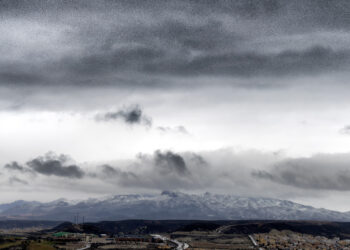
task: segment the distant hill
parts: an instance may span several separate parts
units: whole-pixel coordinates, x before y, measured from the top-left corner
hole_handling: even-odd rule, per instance
[[[73,232],[75,233],[80,232],[98,234],[106,233],[107,234],[116,234],[120,233],[137,235],[142,234],[173,232],[178,230],[182,228],[187,225],[194,223],[200,223],[200,222],[188,220],[124,220],[122,221],[105,221],[93,223],[86,223],[77,225],[70,222],[66,222],[46,231],[49,232],[59,232],[57,231]],[[221,223],[225,224],[228,222],[223,222]]]
[[[287,230],[300,233],[307,234],[324,236],[330,238],[336,237],[345,238],[350,238],[350,222],[335,222],[313,221],[203,221],[181,220],[127,220],[123,221],[106,221],[76,225],[68,222],[63,223],[50,230],[46,230],[46,232],[56,232],[60,231],[71,232],[80,232],[98,234],[106,233],[107,234],[113,235],[121,233],[135,235],[155,233],[187,232],[194,231],[213,231],[224,234],[243,234],[264,233],[268,233],[272,230]]]
[[[47,232],[56,232],[63,231],[61,232],[81,233],[98,234],[107,233],[111,233],[106,229],[105,229],[101,226],[97,226],[99,225],[103,225],[99,223],[76,224],[69,222],[65,222],[56,226],[51,229],[45,230]]]
[[[117,195],[102,199],[90,199],[78,202],[73,202],[61,199],[53,202],[44,203],[29,201],[17,201],[12,203],[0,205],[0,218],[48,220],[73,221],[78,212],[80,217],[84,216],[86,221],[110,221],[134,219],[155,220],[308,220],[331,221],[350,221],[350,214],[324,209],[320,209],[295,203],[290,201],[266,198],[258,198],[242,197],[230,195],[220,195],[207,193],[200,195],[193,195],[176,192],[165,191],[161,194],[157,195]]]
[[[51,228],[56,226],[62,223],[62,221],[35,221],[29,220],[0,220],[0,230],[19,228],[23,229],[24,228],[31,228],[35,227],[38,228]]]

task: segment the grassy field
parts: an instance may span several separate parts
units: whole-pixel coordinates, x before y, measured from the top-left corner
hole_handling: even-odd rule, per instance
[[[9,242],[1,243],[0,245],[0,249],[4,249],[12,246],[16,246],[21,244],[22,242],[23,241],[19,240],[14,242]]]
[[[31,250],[53,250],[55,249],[50,242],[39,242],[41,243],[35,242],[31,242],[28,249]]]
[[[52,243],[47,241],[38,242],[34,241],[29,241],[28,244],[26,244],[28,248],[26,249],[31,250],[53,250],[56,248],[54,248]],[[23,240],[20,239],[12,242],[8,242],[0,243],[0,249],[5,249],[9,247],[21,245],[23,243],[27,243]]]

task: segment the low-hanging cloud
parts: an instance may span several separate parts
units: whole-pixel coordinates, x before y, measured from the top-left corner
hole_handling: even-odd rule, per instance
[[[68,163],[69,158],[65,155],[61,155],[57,156],[53,154],[47,154],[44,156],[40,156],[27,162],[28,167],[35,172],[40,174],[50,176],[54,176],[70,178],[75,178],[80,179],[85,175],[84,171],[78,166],[73,164]]]
[[[192,188],[197,188],[202,185],[198,179],[197,168],[201,165],[205,166],[205,162],[203,158],[195,154],[184,153],[177,153],[170,150],[163,151],[158,150],[151,154],[139,154],[136,159],[132,160],[125,165],[125,163],[118,167],[108,164],[97,167],[94,177],[100,180],[103,180],[114,185],[126,188],[140,188],[161,190],[166,189],[177,189],[185,187]],[[194,175],[190,172],[194,170]]]
[[[26,185],[30,184],[26,181],[19,178],[15,176],[13,176],[9,178],[9,184],[12,185],[20,184],[21,185]]]
[[[350,135],[350,125],[347,125],[345,126],[341,129],[339,131],[340,134],[349,135]]]
[[[260,153],[253,153],[236,154],[229,150],[222,150],[211,152],[177,152],[170,150],[157,150],[150,154],[138,154],[136,158],[114,163],[108,163],[96,166],[89,164],[80,167],[71,159],[66,155],[58,155],[51,152],[28,161],[24,164],[19,168],[13,163],[7,164],[12,166],[11,172],[17,171],[22,180],[33,179],[29,186],[40,178],[36,178],[39,174],[41,181],[48,181],[47,185],[64,186],[74,180],[74,188],[79,189],[79,187],[83,193],[87,184],[90,188],[92,184],[99,192],[106,191],[116,187],[129,190],[187,190],[206,190],[234,188],[235,190],[242,189],[249,193],[246,189],[254,189],[252,182],[253,178],[249,173],[256,162],[262,163],[267,162],[270,157],[275,158],[273,154],[267,155]],[[13,185],[22,183],[13,181]],[[4,172],[4,176],[8,175]]]
[[[4,167],[9,170],[12,171],[18,171],[22,172],[26,170],[25,167],[24,167],[15,161],[13,162],[7,164],[6,163]]]
[[[306,158],[286,158],[282,155],[257,151],[235,152],[228,149],[216,150],[218,151],[200,152],[177,152],[170,150],[157,150],[151,154],[138,154],[137,158],[98,165],[87,164],[83,167],[73,164],[71,159],[64,155],[57,155],[52,153],[41,156],[29,161],[25,164],[21,165],[24,169],[14,167],[11,171],[3,172],[1,178],[8,182],[15,172],[18,179],[12,179],[11,187],[20,186],[24,188],[34,188],[39,181],[49,187],[53,184],[53,188],[70,186],[81,192],[90,192],[107,193],[116,189],[129,192],[171,190],[182,190],[188,192],[204,190],[214,192],[218,191],[238,195],[269,196],[282,198],[291,197],[313,197],[332,191],[350,191],[350,171],[348,165],[350,161],[350,154],[319,154]]]
[[[155,166],[159,168],[161,174],[167,174],[171,172],[174,172],[180,175],[185,175],[190,173],[184,160],[182,156],[178,154],[174,153],[170,151],[164,152],[159,151],[161,150],[157,150],[154,155],[154,158]]]
[[[104,178],[116,178],[114,177],[123,178],[124,180],[128,180],[132,179],[137,180],[138,178],[137,174],[133,173],[134,172],[120,170],[119,168],[114,167],[107,164],[103,164],[105,165],[100,166],[98,170],[101,171],[103,179]]]
[[[320,154],[307,158],[296,158],[284,160],[275,164],[272,168],[265,170],[253,171],[251,175],[258,179],[262,179],[281,184],[303,189],[313,189],[317,190],[321,189],[326,190],[335,190],[346,191],[350,190],[350,154]]]
[[[130,125],[139,124],[141,124],[147,126],[151,126],[152,124],[152,119],[149,117],[143,114],[143,112],[140,106],[136,105],[136,106],[129,107],[112,112],[101,113],[96,115],[95,118],[96,121],[112,122],[114,121],[121,120]]]

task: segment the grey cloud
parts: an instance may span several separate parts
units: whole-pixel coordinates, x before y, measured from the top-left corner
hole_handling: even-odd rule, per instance
[[[0,81],[4,84],[32,84],[60,85],[72,85],[78,87],[100,86],[137,87],[145,87],[150,88],[165,87],[155,81],[151,82],[141,79],[142,76],[161,77],[169,76],[173,77],[216,76],[248,77],[263,76],[273,76],[277,77],[289,75],[306,75],[337,71],[345,71],[350,65],[350,51],[333,49],[315,44],[314,46],[303,50],[290,49],[277,53],[270,53],[262,51],[238,51],[234,48],[225,51],[217,50],[206,50],[193,56],[185,47],[181,47],[172,52],[167,49],[150,47],[132,48],[118,48],[117,51],[109,50],[83,57],[78,60],[69,58],[57,63],[64,65],[69,65],[69,68],[62,67],[54,77],[48,75],[52,69],[45,65],[40,69],[30,75],[15,71],[0,73]]]
[[[190,173],[184,160],[182,156],[178,154],[174,153],[170,151],[164,152],[159,151],[161,150],[157,150],[154,154],[154,160],[155,164],[159,169],[162,174],[168,174],[172,172],[174,172],[180,175],[186,175],[190,174]]]
[[[189,76],[212,75],[241,76],[254,76],[258,75],[275,76],[280,76],[292,74],[313,74],[328,71],[345,71],[350,64],[350,50],[337,50],[316,44],[308,48],[300,49],[285,49],[278,53],[271,53],[263,51],[243,51],[237,47],[236,43],[250,43],[237,35],[226,36],[230,31],[224,29],[221,23],[213,24],[209,22],[205,25],[196,27],[181,23],[168,22],[166,28],[162,26],[156,30],[150,30],[146,26],[144,33],[137,34],[141,44],[152,34],[162,41],[159,45],[154,41],[150,41],[146,44],[137,46],[132,45],[122,48],[113,49],[113,45],[99,50],[94,54],[73,63],[72,69],[76,70],[73,74],[79,73],[91,74],[129,71],[153,75]],[[216,34],[219,29],[223,33]],[[211,31],[216,29],[216,33]]]
[[[189,159],[197,165],[203,166],[207,166],[208,164],[208,163],[203,156],[199,155],[201,154],[192,153],[190,158]]]
[[[350,158],[350,154],[317,155],[307,158],[286,159],[282,156],[277,156],[273,153],[264,153],[257,151],[235,152],[229,149],[196,153],[192,152],[156,151],[152,154],[140,154],[134,159],[124,160],[88,168],[84,170],[69,162],[73,161],[64,155],[48,154],[28,162],[29,167],[25,167],[38,174],[42,175],[42,178],[32,178],[26,187],[34,188],[39,182],[47,188],[51,187],[54,191],[61,187],[65,189],[72,187],[83,192],[107,193],[116,189],[124,192],[152,190],[178,190],[195,191],[202,190],[226,192],[242,195],[284,197],[303,197],[321,195],[331,190],[349,190],[350,172],[348,165]],[[21,173],[20,179],[29,182],[28,172]],[[8,181],[7,172],[0,177]],[[66,178],[51,178],[47,176],[57,176]],[[13,185],[21,183],[12,179]]]
[[[51,175],[55,176],[80,179],[86,174],[79,166],[72,164],[67,164],[68,157],[64,155],[57,156],[52,154],[46,154],[45,156],[41,156],[34,159],[26,163],[31,169],[37,173],[44,175],[51,176]]]
[[[98,168],[96,177],[111,185],[130,189],[169,190],[209,190],[220,189],[225,190],[230,189],[247,194],[251,190],[258,192],[261,188],[262,181],[257,181],[251,176],[250,172],[253,166],[257,164],[262,164],[276,157],[274,156],[251,152],[236,155],[229,150],[221,150],[213,152],[203,152],[199,153],[189,152],[176,152],[168,150],[164,151],[157,150],[152,154],[139,154],[136,159],[125,162],[118,162],[119,168],[108,165],[108,167]],[[271,185],[269,184],[264,186],[269,189]],[[282,193],[283,188],[279,189]]]
[[[181,125],[179,126],[172,127],[166,126],[158,126],[157,129],[162,132],[165,133],[179,133],[189,135],[189,133],[185,127]]]
[[[350,154],[318,154],[320,155],[315,155],[309,158],[295,158],[282,161],[274,165],[271,169],[255,171],[251,172],[253,176],[258,179],[264,179],[273,182],[304,189],[313,189],[336,190],[345,191],[350,190]]]
[[[77,0],[73,2],[69,1],[31,0],[33,1],[3,0],[0,4],[0,11],[4,13],[29,14],[38,11],[49,14],[53,11],[59,12],[77,9],[82,10],[95,10],[99,11],[114,10],[119,8],[124,11],[136,10],[137,11],[141,10],[147,12],[162,14],[160,10],[183,10],[190,14],[207,16],[213,13],[218,14],[234,14],[246,19],[271,18],[286,18],[298,14],[308,19],[311,23],[305,23],[306,26],[316,23],[332,26],[342,26],[350,23],[347,18],[346,11],[350,6],[348,0],[307,0],[303,1],[293,0],[238,0],[234,1],[220,0],[216,1],[206,0],[193,1],[179,0],[170,0],[160,1],[152,0],[145,2],[131,0],[107,1]],[[294,20],[297,24],[302,23],[302,20]],[[310,15],[304,16],[306,12]]]
[[[35,84],[43,82],[45,80],[43,76],[38,72],[28,73],[21,71],[21,69],[17,67],[18,68],[11,69],[10,71],[0,72],[0,82],[3,82],[11,84],[20,84],[24,83],[31,84]]]
[[[136,72],[144,74],[169,75],[167,74],[179,75],[183,74],[183,70],[176,67],[182,64],[188,65],[188,62],[193,60],[192,51],[217,53],[225,50],[235,48],[234,43],[240,41],[239,37],[225,30],[221,22],[209,20],[197,25],[189,24],[182,21],[169,20],[159,25],[150,26],[141,24],[130,27],[128,31],[113,31],[96,47],[90,52],[78,58],[66,58],[61,62],[69,66],[71,75],[81,74],[90,75],[111,74],[109,73],[114,72]],[[120,32],[124,33],[121,40]],[[121,42],[122,46],[117,46]]]
[[[136,159],[119,168],[106,164],[98,167],[95,177],[113,184],[114,185],[130,188],[144,188],[161,190],[167,188],[169,189],[183,187],[196,187],[202,185],[199,183],[194,183],[195,179],[191,173],[189,167],[186,163],[185,158],[180,154],[169,151],[163,152],[157,149],[152,155],[144,154],[139,154]],[[198,162],[191,156],[186,157],[194,170],[197,166]]]
[[[350,135],[350,125],[346,125],[348,126],[345,126],[341,129],[339,131],[341,134]]]
[[[14,162],[6,164],[4,167],[7,169],[13,171],[11,170],[17,171],[24,172],[26,169],[21,165],[15,161]]]
[[[140,107],[136,105],[136,106],[131,107],[123,109],[113,112],[109,112],[102,114],[98,114],[95,116],[95,120],[98,121],[104,121],[108,122],[118,120],[122,120],[126,123],[131,125],[136,124],[142,124],[147,126],[151,126],[152,124],[152,119],[147,116],[143,114],[143,112]]]
[[[332,71],[345,71],[349,65],[349,51],[337,48],[337,44],[319,45],[319,41],[315,41],[307,48],[296,48],[291,42],[274,53],[265,51],[258,41],[268,42],[273,36],[278,42],[279,37],[288,34],[299,34],[309,41],[307,34],[322,30],[348,32],[350,22],[347,17],[350,6],[348,1],[276,1],[272,0],[256,1],[147,1],[147,4],[133,1],[92,1],[56,2],[43,0],[30,2],[6,0],[1,2],[0,10],[6,18],[20,22],[22,28],[32,27],[32,22],[45,27],[54,32],[53,42],[57,42],[57,46],[52,46],[39,39],[36,43],[37,47],[12,42],[11,32],[15,27],[3,27],[3,42],[8,47],[6,55],[11,58],[10,51],[18,51],[24,54],[17,57],[15,52],[12,60],[4,59],[0,61],[0,85],[23,86],[29,85],[53,86],[71,85],[77,87],[112,85],[130,88],[139,86],[152,88],[156,85],[163,87],[169,83],[146,81],[144,78],[168,76],[177,77],[205,75],[224,75],[233,77],[266,76],[281,76],[293,74],[315,74]],[[28,55],[39,60],[30,60]],[[249,46],[255,42],[253,49]],[[34,28],[32,36],[36,34]]]
[[[100,48],[100,50],[95,51],[95,54],[88,55],[81,58],[77,61],[71,58],[65,58],[63,62],[66,62],[70,67],[70,72],[74,75],[78,74],[95,75],[104,74],[113,72],[134,71],[134,72],[141,71],[147,64],[152,62],[152,61],[163,57],[163,52],[158,49],[154,48],[150,48],[143,46],[138,46],[134,47],[131,45],[121,48],[114,49],[112,48]]]
[[[28,182],[17,177],[14,176],[9,178],[9,183],[13,185],[16,184],[28,185],[29,184]]]
[[[197,154],[190,153],[183,155],[170,151],[164,151],[157,150],[153,154],[147,155],[139,155],[136,159],[128,161],[127,165],[123,164],[119,167],[107,164],[97,166],[95,170],[84,170],[77,165],[70,163],[74,161],[67,156],[62,154],[60,155],[50,152],[42,156],[37,157],[27,162],[23,166],[15,162],[5,164],[7,169],[21,172],[26,177],[30,174],[40,174],[46,176],[56,176],[61,177],[62,183],[69,182],[68,179],[86,179],[91,178],[90,181],[100,181],[109,183],[115,186],[131,188],[138,188],[138,187],[154,189],[174,188],[188,186],[197,186],[202,184],[192,182],[195,180],[189,168],[196,169],[198,165],[208,166],[203,157]],[[11,183],[20,183],[20,178],[12,179]],[[190,162],[190,166],[186,165],[186,161]],[[60,182],[60,179],[54,181]]]
[[[229,46],[228,41],[230,41],[230,47],[234,47],[236,43],[240,41],[240,37],[236,36],[236,33],[227,32],[224,28],[222,22],[210,20],[209,21],[202,23],[198,25],[188,24],[182,23],[178,21],[169,21],[165,23],[160,27],[152,31],[157,37],[161,37],[167,45],[169,45],[174,48],[178,48],[183,49],[188,52],[192,50],[197,51],[207,51],[224,49]],[[219,37],[222,39],[217,39]]]
[[[350,21],[347,17],[347,11],[350,7],[350,3],[345,0],[333,0],[329,1],[325,0],[308,0],[302,1],[294,0],[288,1],[290,0],[253,0],[245,1],[247,0],[229,1],[224,0],[222,1],[195,1],[197,7],[208,7],[224,13],[234,13],[238,16],[252,20],[259,20],[262,18],[268,21],[278,19],[283,22],[294,21],[291,23],[284,23],[284,25],[299,26],[299,29],[308,28],[318,26],[328,27],[349,28]],[[305,26],[300,26],[302,24]]]
[[[102,171],[105,175],[106,173],[106,176],[114,175],[118,175],[118,171],[114,168],[108,165],[104,165],[100,167],[102,167]]]
[[[123,178],[124,181],[126,181],[130,179],[136,179],[138,178],[136,174],[132,172],[129,172],[123,171],[118,168],[113,167],[109,165],[106,164],[101,166],[102,170],[101,172],[103,173],[104,177],[108,178],[112,178],[117,177]]]
[[[350,60],[349,51],[333,51],[332,49],[319,46],[300,51],[294,50],[288,50],[275,54],[258,53],[254,52],[238,53],[207,54],[196,57],[191,60],[187,59],[176,59],[172,61],[161,61],[155,64],[145,65],[145,70],[154,73],[166,73],[178,75],[229,75],[246,76],[267,75],[271,76],[275,75],[302,74],[317,73],[325,70],[329,71],[340,70],[345,70],[349,65]]]

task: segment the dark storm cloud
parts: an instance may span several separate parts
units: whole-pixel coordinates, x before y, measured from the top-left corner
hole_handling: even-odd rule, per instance
[[[342,69],[346,69],[350,62],[349,51],[333,51],[332,49],[319,46],[300,51],[287,50],[277,54],[265,54],[249,52],[250,53],[234,53],[208,54],[196,57],[191,60],[189,58],[175,59],[172,61],[161,61],[155,64],[149,64],[144,66],[146,71],[153,73],[166,73],[178,75],[230,75],[245,76],[268,75],[278,75],[308,73],[320,72],[325,70],[329,71]]]
[[[219,75],[234,77],[267,76],[281,76],[293,74],[315,74],[332,71],[343,71],[348,68],[350,55],[348,46],[338,47],[338,43],[332,38],[332,32],[341,32],[348,34],[350,22],[347,14],[350,9],[349,1],[277,1],[272,0],[254,1],[147,1],[73,1],[20,1],[6,0],[0,2],[0,11],[9,23],[0,27],[2,35],[0,42],[3,48],[4,59],[0,59],[0,85],[32,85],[51,86],[70,85],[78,87],[112,85],[131,87],[140,86],[153,88],[155,85],[164,87],[167,83],[146,80],[147,77],[156,77],[169,76],[173,77]],[[288,35],[300,35],[308,45],[298,48],[291,40],[285,39],[285,44],[279,45],[280,39]],[[312,39],[308,35],[321,31],[327,31],[329,40],[325,45],[323,40]],[[24,36],[20,40],[13,32],[17,29]],[[277,51],[268,51],[262,44],[272,47]]]
[[[95,116],[95,120],[98,121],[103,121],[108,122],[118,120],[122,120],[126,123],[131,125],[136,124],[143,124],[147,126],[151,126],[152,122],[151,118],[148,117],[143,114],[143,112],[140,107],[136,105],[136,106],[126,108],[113,112],[108,112],[103,114],[99,114]]]
[[[169,20],[163,23],[152,26],[140,24],[132,27],[127,31],[113,31],[93,50],[79,58],[66,58],[62,61],[70,68],[69,72],[73,75],[102,75],[119,72],[120,73],[126,72],[129,74],[134,71],[142,74],[182,76],[184,73],[188,75],[196,75],[200,73],[211,74],[207,69],[192,71],[191,62],[197,58],[193,53],[203,53],[207,56],[234,49],[236,43],[241,42],[241,38],[233,32],[228,32],[223,26],[222,22],[208,20],[198,24],[191,24],[180,21]],[[188,73],[184,68],[189,67]],[[122,39],[119,32],[123,32]],[[119,41],[124,45],[118,45]]]
[[[297,158],[285,160],[274,165],[273,169],[265,170],[253,171],[252,174],[255,178],[267,180],[278,183],[304,189],[314,189],[337,190],[346,191],[350,190],[350,154],[318,154],[320,155],[315,155],[309,158]]]
[[[98,1],[86,0],[66,1],[36,0],[29,1],[13,0],[2,0],[0,3],[0,11],[4,13],[11,12],[26,14],[35,11],[48,12],[52,10],[57,11],[65,11],[74,9],[87,10],[94,9],[100,11],[104,11],[110,9],[121,8],[124,10],[131,10],[140,9],[154,13],[165,9],[182,10],[186,10],[193,15],[201,14],[205,16],[211,13],[220,13],[235,14],[245,18],[255,19],[261,17],[273,17],[278,16],[282,13],[293,15],[299,13],[302,15],[309,13],[309,20],[313,20],[330,25],[342,25],[349,24],[350,20],[347,17],[347,9],[350,8],[350,3],[346,0],[307,0],[303,1],[293,0],[238,0],[234,1],[224,0],[213,1],[209,0],[195,0],[191,1],[183,0],[166,0],[162,1],[152,0],[148,1],[126,0],[109,1],[107,0]],[[302,22],[302,20],[294,20],[297,22]],[[290,13],[285,13],[287,9]]]
[[[50,154],[46,154],[45,156],[41,156],[34,159],[26,163],[31,169],[37,173],[44,175],[51,176],[51,175],[55,176],[80,179],[85,175],[84,171],[78,166],[73,164],[67,164],[68,159],[67,156],[63,155],[58,156]]]
[[[65,59],[68,66],[70,63],[70,70],[73,75],[78,75],[82,74],[91,75],[97,75],[109,73],[114,72],[133,71],[135,72],[140,71],[144,68],[146,64],[156,60],[156,61],[163,57],[163,52],[155,48],[148,48],[143,46],[131,47],[118,48],[117,49],[111,48],[98,48],[101,50],[93,51],[97,54],[93,54],[85,56],[76,61],[74,59],[68,58]]]
[[[40,83],[44,81],[43,76],[38,72],[29,73],[23,72],[18,68],[15,68],[11,70],[6,72],[0,72],[0,82],[3,82],[11,84],[22,83],[35,84]]]

